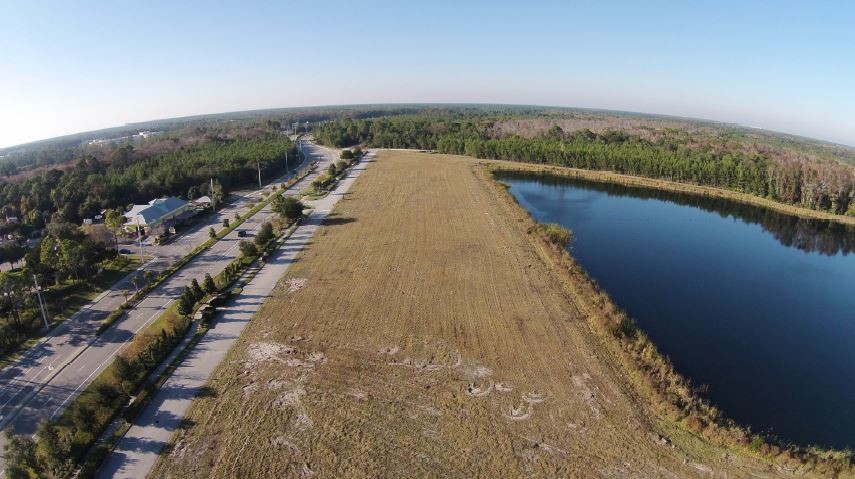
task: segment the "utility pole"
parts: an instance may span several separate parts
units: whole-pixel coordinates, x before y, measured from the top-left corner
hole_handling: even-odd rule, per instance
[[[286,150],[285,154],[285,158],[286,174],[287,174],[290,172],[288,166],[288,153]]]
[[[49,330],[49,327],[46,310],[41,294],[41,289],[38,283],[35,273],[33,274],[34,283],[41,313],[45,329],[45,331]]]
[[[263,187],[262,186],[261,173],[260,166],[260,162],[257,161],[258,177],[259,188]]]
[[[210,197],[212,201],[212,211],[216,213],[216,200],[214,192],[214,187],[213,178],[211,178],[210,181]]]

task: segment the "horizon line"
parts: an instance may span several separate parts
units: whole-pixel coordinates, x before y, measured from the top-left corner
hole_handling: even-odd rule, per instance
[[[650,113],[638,111],[585,107],[540,104],[473,102],[387,102],[377,103],[328,104],[262,108],[243,110],[235,110],[207,113],[202,113],[171,117],[164,117],[140,121],[126,122],[122,125],[108,126],[99,129],[78,131],[0,147],[1,159],[13,153],[17,149],[34,146],[40,143],[56,141],[80,135],[92,134],[153,123],[161,122],[202,119],[218,116],[306,109],[347,108],[378,106],[400,106],[404,107],[425,106],[469,106],[520,107],[550,108],[619,114],[640,115],[679,119],[685,121],[693,121],[711,123],[749,130],[758,130],[763,132],[777,135],[793,137],[804,140],[847,148],[855,149],[855,144],[848,144],[840,141],[830,140],[807,136],[803,134],[774,130],[758,126],[712,119],[665,113]]]

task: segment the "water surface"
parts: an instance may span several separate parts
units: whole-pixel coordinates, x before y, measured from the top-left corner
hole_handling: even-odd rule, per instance
[[[511,194],[539,221],[560,223],[575,232],[571,254],[672,360],[677,370],[697,384],[709,385],[708,398],[736,421],[796,443],[855,448],[855,253],[855,228],[822,221],[806,220],[734,202],[575,180],[503,174],[499,179],[510,185]]]

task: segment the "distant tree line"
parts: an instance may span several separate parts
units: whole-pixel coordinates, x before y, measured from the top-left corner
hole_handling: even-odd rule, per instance
[[[568,133],[555,126],[534,139],[516,136],[496,137],[492,130],[493,121],[482,118],[421,118],[414,115],[392,118],[329,121],[314,130],[315,138],[323,143],[338,147],[344,147],[359,143],[375,147],[432,149],[442,153],[467,155],[479,158],[548,164],[594,170],[603,170],[632,175],[717,187],[750,194],[780,202],[833,213],[855,215],[855,175],[851,166],[838,163],[773,160],[757,152],[745,153],[737,147],[724,149],[694,142],[690,136],[682,143],[672,141],[652,141],[617,130],[594,133],[587,129]]]
[[[257,179],[257,166],[261,167],[263,174],[277,174],[284,170],[285,153],[296,154],[295,146],[286,138],[277,134],[254,138],[216,139],[180,148],[171,152],[138,157],[130,145],[116,148],[106,160],[90,155],[82,157],[69,169],[51,169],[18,183],[0,182],[0,201],[6,215],[18,217],[21,222],[36,227],[41,227],[50,222],[69,222],[78,224],[85,218],[91,218],[106,208],[123,208],[132,203],[142,203],[163,195],[196,196],[209,193],[209,180],[214,177],[225,190]]]

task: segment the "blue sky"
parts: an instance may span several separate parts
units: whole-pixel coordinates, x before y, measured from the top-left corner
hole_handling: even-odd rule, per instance
[[[634,2],[381,1],[235,2],[41,2],[0,1],[0,147],[64,134],[159,118],[250,109],[331,104],[406,102],[478,102],[555,105],[635,111],[717,119],[855,145],[855,2]]]

